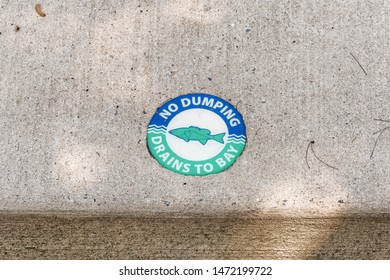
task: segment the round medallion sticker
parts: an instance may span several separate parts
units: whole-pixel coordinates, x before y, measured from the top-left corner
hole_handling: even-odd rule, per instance
[[[148,149],[155,159],[163,166],[168,169],[180,174],[196,176],[201,176],[219,173],[230,167],[241,154],[245,146],[246,140],[246,135],[245,126],[241,114],[229,103],[218,97],[212,95],[195,93],[180,96],[169,101],[164,104],[157,110],[149,124],[147,137]]]

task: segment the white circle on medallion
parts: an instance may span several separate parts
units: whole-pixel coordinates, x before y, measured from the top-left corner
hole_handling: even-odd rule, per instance
[[[166,139],[169,146],[177,155],[185,159],[195,161],[201,161],[210,159],[219,154],[225,147],[228,136],[228,129],[223,119],[217,114],[209,110],[203,109],[189,109],[178,114],[169,122],[166,134]],[[188,142],[168,132],[172,130],[180,128],[188,128],[192,126],[202,129],[206,129],[210,131],[210,138],[215,135],[226,133],[223,137],[223,144],[212,139],[209,140],[204,144],[198,141],[190,140]]]

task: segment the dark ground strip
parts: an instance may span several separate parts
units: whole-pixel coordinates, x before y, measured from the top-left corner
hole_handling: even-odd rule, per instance
[[[324,218],[304,219],[290,218],[256,219],[180,218],[163,219],[149,218],[113,217],[62,217],[2,215],[0,219],[0,259],[390,259],[390,217],[340,218]]]

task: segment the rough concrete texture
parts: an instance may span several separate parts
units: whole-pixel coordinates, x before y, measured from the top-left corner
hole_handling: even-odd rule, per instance
[[[318,218],[303,219],[299,218],[257,219],[185,219],[181,218],[169,219],[144,219],[124,217],[85,217],[13,216],[0,216],[0,259],[390,259],[390,237],[389,232],[390,218]]]
[[[352,214],[390,213],[390,131],[384,130],[372,151],[379,133],[373,134],[390,124],[376,119],[389,120],[390,3],[386,1],[251,1],[197,0],[191,1],[166,0],[156,1],[41,1],[42,9],[48,16],[40,17],[34,9],[36,1],[16,1],[0,0],[0,207],[1,211],[32,212],[50,212],[162,214],[223,216],[229,214],[260,217],[268,215],[329,216]],[[234,166],[223,173],[200,178],[182,176],[162,168],[148,153],[145,142],[147,125],[157,107],[170,98],[190,92],[205,92],[215,94],[237,105],[246,122],[248,141],[246,149]]]

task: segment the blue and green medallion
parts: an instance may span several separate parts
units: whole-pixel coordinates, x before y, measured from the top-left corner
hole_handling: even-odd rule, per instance
[[[159,108],[152,118],[148,127],[147,142],[149,150],[153,157],[165,168],[184,175],[201,176],[222,172],[231,166],[241,154],[244,149],[246,142],[246,134],[245,127],[242,116],[231,104],[220,98],[209,94],[194,93],[180,96],[168,101]]]

